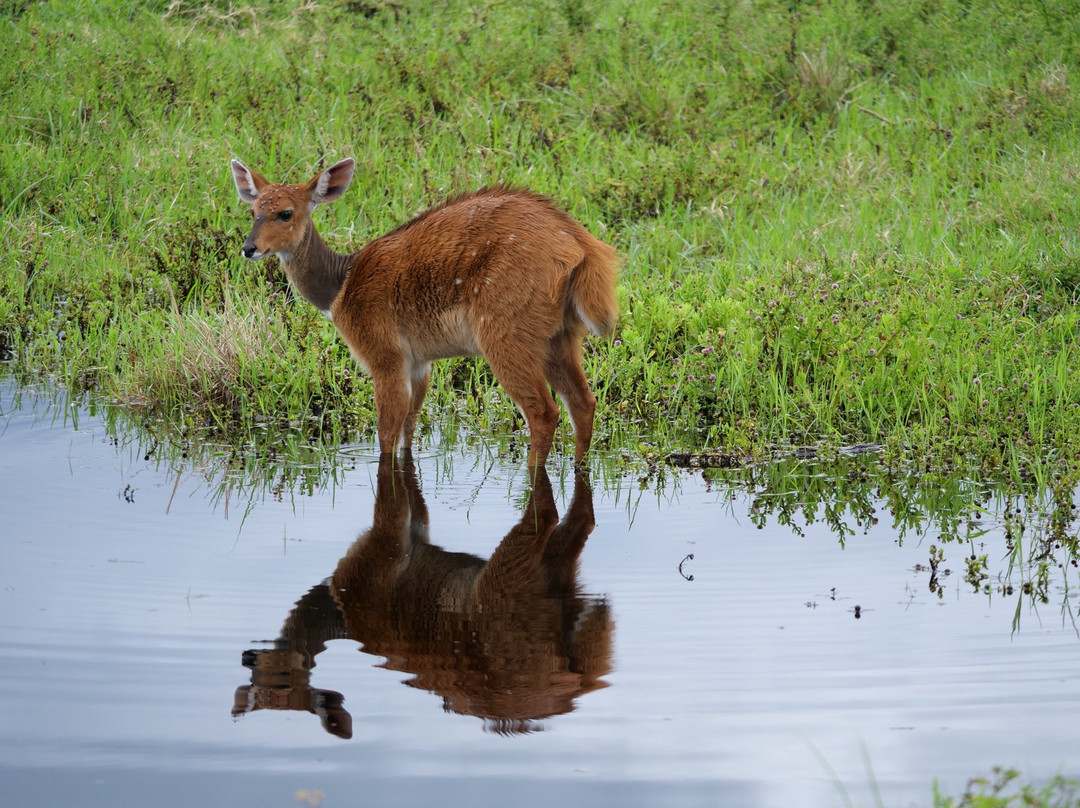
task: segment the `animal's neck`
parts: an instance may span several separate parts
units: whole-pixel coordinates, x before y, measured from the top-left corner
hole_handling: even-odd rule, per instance
[[[302,242],[292,255],[279,254],[288,279],[299,294],[322,311],[329,312],[330,306],[340,290],[348,273],[352,256],[338,253],[329,248],[315,230],[314,226],[310,226]]]

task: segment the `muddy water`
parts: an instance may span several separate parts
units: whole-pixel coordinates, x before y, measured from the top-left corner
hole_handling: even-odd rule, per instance
[[[369,446],[349,447],[337,472],[319,477],[314,489],[246,483],[204,460],[164,459],[133,436],[114,435],[95,417],[8,386],[0,388],[0,776],[6,805],[359,805],[758,805],[929,804],[934,779],[953,794],[995,764],[1019,766],[1028,778],[1080,774],[1075,722],[1080,706],[1080,640],[1075,626],[1076,574],[1067,558],[1037,587],[1046,597],[1024,596],[1031,570],[1009,569],[1003,506],[990,501],[966,544],[947,544],[938,560],[934,526],[900,531],[884,499],[837,504],[832,519],[773,509],[769,497],[799,502],[798,487],[769,494],[687,474],[651,479],[595,468],[590,487],[553,461],[549,480],[530,486],[520,462],[473,450],[419,453],[413,467],[381,468]],[[971,553],[988,558],[982,576],[966,581]]]

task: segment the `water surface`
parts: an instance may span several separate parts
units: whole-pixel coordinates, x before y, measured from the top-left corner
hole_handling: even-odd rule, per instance
[[[349,446],[339,467],[313,487],[246,483],[204,460],[167,459],[135,435],[113,434],[100,419],[6,384],[0,390],[0,776],[7,804],[26,806],[387,804],[658,805],[843,805],[842,787],[856,804],[929,805],[933,779],[953,793],[995,764],[1018,766],[1031,779],[1080,774],[1074,727],[1080,700],[1080,641],[1074,622],[1076,572],[1067,558],[1044,577],[1045,603],[1021,591],[1032,572],[1009,568],[1008,517],[991,501],[969,543],[940,544],[932,522],[901,535],[885,498],[838,505],[833,520],[770,510],[770,495],[800,501],[798,488],[772,495],[685,473],[657,478],[598,464],[587,486],[560,462],[549,462],[550,491],[531,485],[521,461],[472,448],[419,453],[413,469],[380,470],[373,446]],[[971,554],[988,557],[984,578],[965,580]],[[932,543],[945,554],[931,569]]]

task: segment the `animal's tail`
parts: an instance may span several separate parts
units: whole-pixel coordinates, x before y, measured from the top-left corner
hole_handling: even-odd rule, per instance
[[[575,313],[590,332],[599,335],[609,334],[614,328],[618,317],[618,307],[615,284],[619,263],[618,255],[615,249],[587,233],[579,242],[585,255],[572,274],[569,287],[569,296]]]

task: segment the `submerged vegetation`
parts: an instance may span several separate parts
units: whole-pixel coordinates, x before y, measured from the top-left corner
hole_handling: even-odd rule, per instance
[[[372,391],[321,314],[290,296],[274,260],[256,268],[238,256],[247,219],[228,178],[228,158],[238,155],[275,177],[305,179],[319,166],[346,154],[358,158],[357,176],[344,202],[317,214],[323,234],[338,249],[354,248],[449,194],[493,183],[524,185],[551,196],[623,253],[622,322],[614,340],[591,342],[586,366],[599,396],[598,446],[627,447],[639,457],[720,451],[742,462],[786,447],[876,444],[892,464],[1072,478],[1080,464],[1080,336],[1075,302],[1080,284],[1080,216],[1074,199],[1080,165],[1080,35],[1070,10],[1049,4],[850,0],[840,3],[574,1],[256,3],[102,1],[7,3],[0,15],[0,87],[13,113],[0,122],[0,349],[19,375],[52,374],[73,390],[93,390],[175,432],[206,428],[240,446],[271,422],[330,444],[373,429]],[[427,427],[455,429],[455,416],[500,434],[521,427],[513,407],[478,360],[444,362],[423,415]]]

